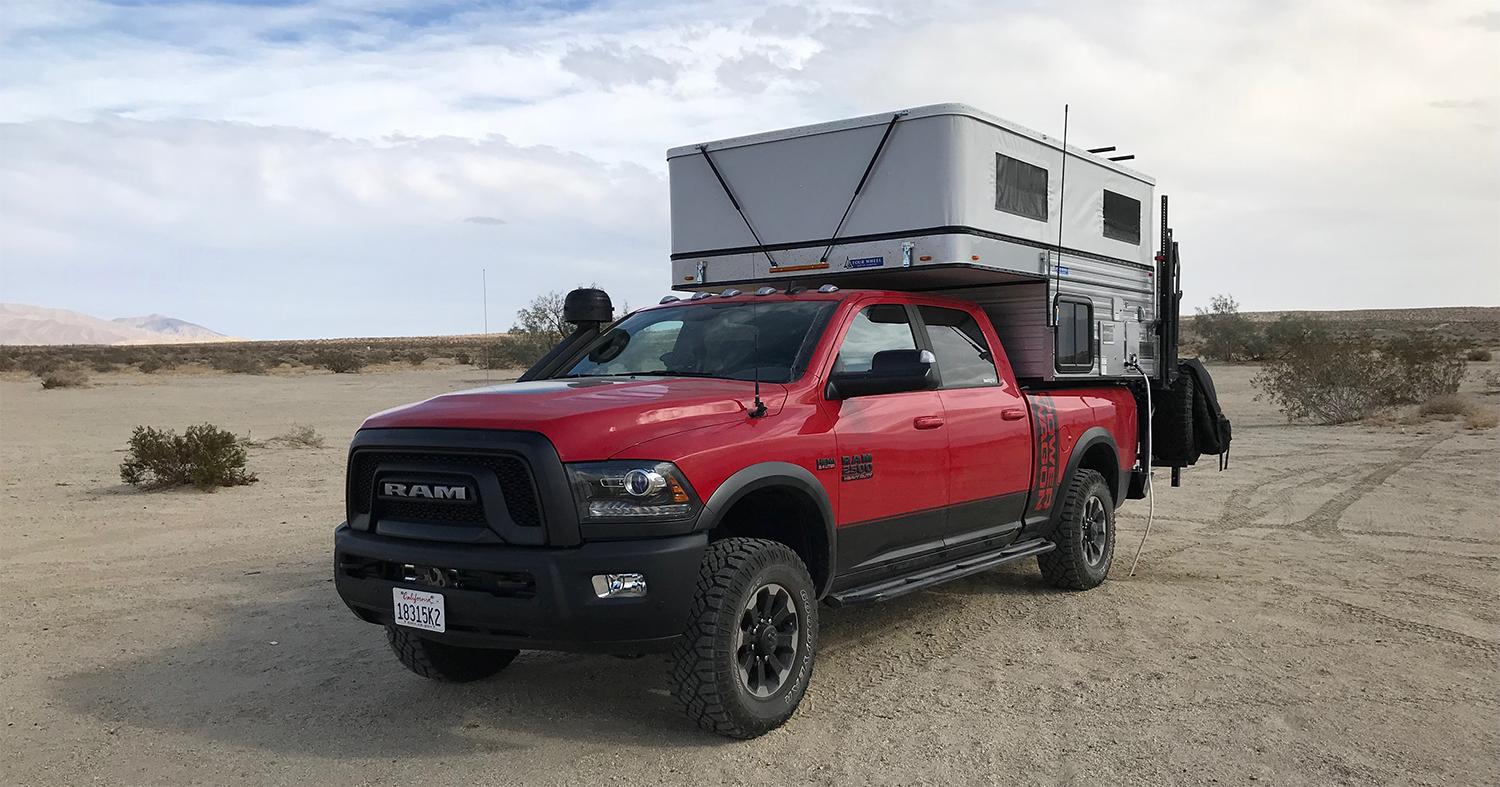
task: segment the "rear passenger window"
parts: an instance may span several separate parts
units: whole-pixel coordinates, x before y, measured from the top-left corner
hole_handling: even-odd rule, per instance
[[[1058,371],[1091,371],[1093,366],[1093,334],[1092,305],[1090,301],[1060,299],[1057,303],[1056,356],[1055,366]]]
[[[918,349],[905,306],[898,304],[883,304],[864,308],[854,317],[835,361],[833,372],[860,372],[869,371],[875,353],[887,350]]]
[[[935,356],[942,387],[946,389],[994,385],[998,384],[998,375],[994,361],[982,331],[974,318],[964,311],[936,307],[922,306],[919,311]]]

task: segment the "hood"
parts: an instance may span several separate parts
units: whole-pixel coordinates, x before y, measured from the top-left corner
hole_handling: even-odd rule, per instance
[[[747,381],[666,377],[610,378],[599,377],[504,384],[446,394],[378,413],[366,419],[361,428],[441,428],[526,430],[546,434],[564,461],[604,460],[637,443],[705,426],[746,418],[753,401],[753,384]],[[762,382],[761,397],[771,414],[778,413],[787,396],[784,385]]]

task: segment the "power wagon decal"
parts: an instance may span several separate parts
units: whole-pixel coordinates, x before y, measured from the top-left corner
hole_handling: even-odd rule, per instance
[[[1052,508],[1063,471],[1057,409],[1051,396],[1040,394],[1031,397],[1031,409],[1034,419],[1034,431],[1036,435],[1036,457],[1032,489],[1033,511],[1039,513],[1049,512]]]

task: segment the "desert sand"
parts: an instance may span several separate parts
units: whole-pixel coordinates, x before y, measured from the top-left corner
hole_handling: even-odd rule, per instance
[[[1500,430],[1468,432],[1460,424],[1291,426],[1251,395],[1249,366],[1214,371],[1237,436],[1228,473],[1207,461],[1174,490],[1159,475],[1154,529],[1136,576],[1125,576],[1148,512],[1145,500],[1127,503],[1111,581],[1085,594],[1048,589],[1031,563],[1015,565],[882,605],[823,611],[822,648],[807,701],[786,726],[750,743],[703,734],[678,714],[665,692],[664,661],[529,652],[493,680],[462,686],[430,684],[406,672],[387,652],[380,629],[357,621],[337,599],[330,579],[331,532],[341,519],[344,445],[366,413],[424,396],[483,383],[484,372],[450,367],[343,375],[106,374],[89,388],[46,391],[19,373],[0,380],[0,538],[8,600],[0,664],[0,783],[9,784],[907,784],[1068,784],[1493,785],[1500,765]],[[250,455],[260,483],[207,494],[189,490],[143,493],[120,484],[116,467],[135,424],[181,427],[206,420],[260,439],[309,423],[329,438],[325,449],[259,448]]]

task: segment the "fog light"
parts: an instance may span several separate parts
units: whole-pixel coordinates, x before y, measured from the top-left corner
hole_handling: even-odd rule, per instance
[[[645,576],[640,573],[621,573],[619,574],[610,574],[594,575],[591,580],[597,596],[603,598],[641,597],[647,596],[647,586]]]

